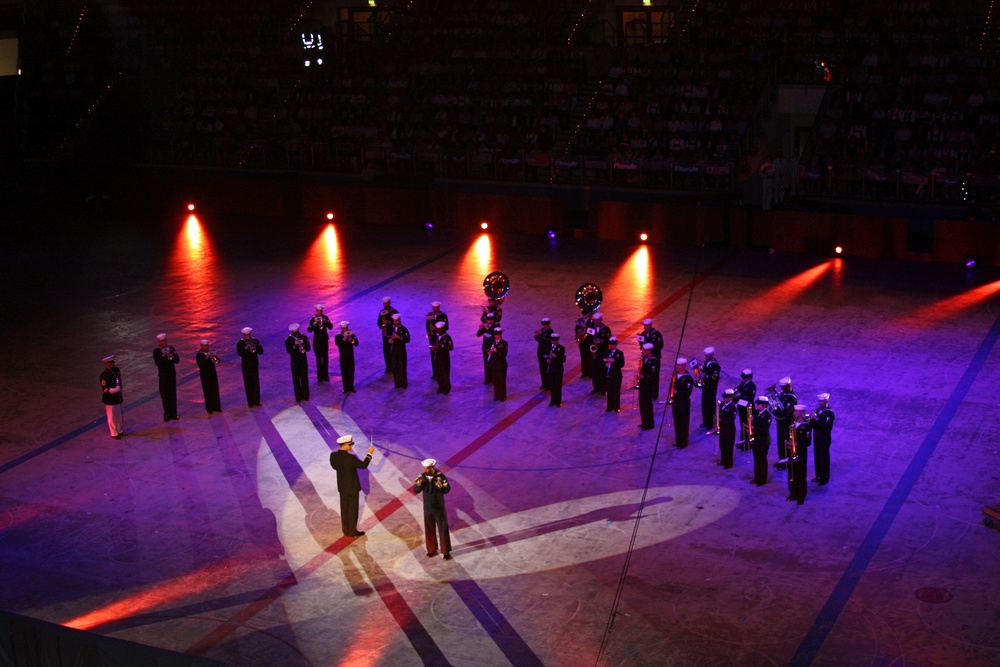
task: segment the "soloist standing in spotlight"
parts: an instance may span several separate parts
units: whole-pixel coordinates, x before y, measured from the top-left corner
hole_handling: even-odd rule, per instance
[[[431,304],[432,311],[427,313],[425,322],[426,334],[429,341],[437,334],[441,332],[436,323],[444,323],[444,329],[447,330],[448,324],[448,318],[447,314],[441,311],[441,301],[433,301]],[[432,371],[431,380],[436,380],[435,348],[432,343],[430,346],[430,359]]]
[[[680,449],[687,447],[689,443],[690,417],[690,399],[694,386],[694,381],[688,370],[688,360],[684,358],[677,358],[674,372],[675,376],[672,381],[671,402],[675,433],[674,447]]]
[[[484,384],[490,384],[493,380],[489,359],[490,350],[493,346],[494,336],[494,332],[497,327],[494,319],[495,315],[491,312],[487,312],[484,316],[476,335],[480,338],[482,345],[481,344],[484,369]]]
[[[295,397],[296,402],[306,401],[310,399],[308,379],[308,361],[307,354],[310,349],[309,339],[299,332],[299,323],[292,323],[288,328],[290,333],[285,342],[286,350],[290,357],[290,366]]]
[[[411,340],[410,331],[402,324],[400,315],[396,313],[391,316],[392,321],[390,338],[391,366],[395,388],[407,388],[408,384],[407,371],[407,350],[406,346]]]
[[[705,356],[700,383],[702,391],[701,402],[702,423],[701,427],[713,429],[713,425],[716,402],[717,390],[721,374],[721,366],[715,357],[715,347],[706,347],[703,351]]]
[[[178,420],[177,407],[176,378],[176,366],[179,362],[180,358],[175,349],[167,343],[167,333],[161,333],[156,336],[158,347],[153,350],[153,358],[158,370],[159,392],[163,409],[163,421]]]
[[[652,430],[655,425],[653,402],[658,391],[659,379],[659,360],[652,355],[654,347],[652,343],[643,343],[642,348],[642,364],[640,368],[638,386],[641,422],[640,428],[644,430]]]
[[[735,401],[735,390],[726,388],[723,393],[722,403],[718,407],[719,423],[717,424],[720,450],[720,461],[717,463],[727,469],[731,469],[734,464],[734,449],[736,433],[736,425],[737,411]]]
[[[539,389],[548,389],[548,365],[546,355],[550,352],[552,331],[550,318],[545,317],[541,321],[541,328],[535,331],[534,338],[537,343],[537,349],[536,353],[541,381]]]
[[[364,531],[358,531],[359,503],[359,495],[361,491],[360,479],[357,470],[368,468],[375,450],[374,444],[369,447],[367,454],[363,460],[359,460],[353,452],[354,441],[352,435],[345,435],[337,438],[338,450],[330,453],[330,466],[336,470],[341,513],[342,531],[346,537],[359,537],[365,535]]]
[[[241,366],[245,391],[248,407],[255,407],[261,405],[259,374],[259,356],[264,353],[264,349],[259,340],[253,337],[253,328],[246,327],[241,330],[243,338],[236,343],[236,351],[241,360]]]
[[[198,366],[201,384],[203,391],[206,411],[210,414],[222,411],[217,368],[219,361],[218,355],[210,349],[211,341],[203,338],[200,342],[200,348],[196,355],[196,362]]]
[[[609,350],[603,360],[604,366],[605,384],[607,395],[606,412],[621,412],[621,386],[623,378],[623,370],[625,363],[624,354],[618,347],[618,339],[613,336],[609,338]]]
[[[808,486],[806,481],[808,457],[808,448],[810,444],[810,433],[812,426],[806,418],[806,406],[797,403],[794,409],[787,452],[788,460],[788,481],[789,495],[785,500],[803,504],[807,494]]]
[[[754,475],[751,483],[757,486],[762,486],[767,482],[768,474],[768,452],[771,442],[771,432],[772,416],[768,410],[770,404],[766,396],[760,396],[755,399],[756,410],[753,416],[753,440],[751,444],[753,456]]]
[[[115,439],[120,439],[126,435],[123,426],[122,408],[123,398],[120,369],[116,366],[116,355],[110,355],[103,358],[105,367],[100,376],[100,381],[102,389],[102,402],[105,407],[108,426],[111,437]]]
[[[812,480],[822,486],[829,482],[830,470],[830,460],[831,434],[835,419],[835,415],[829,404],[830,394],[822,393],[817,396],[819,404],[811,422],[813,434],[814,456],[814,465],[816,477]]]
[[[451,546],[449,529],[444,497],[451,489],[450,485],[446,477],[436,469],[436,460],[432,458],[422,460],[423,472],[414,482],[414,494],[423,494],[423,506],[425,537],[428,558],[436,556],[440,552],[445,560],[451,560]]]
[[[391,352],[390,339],[392,331],[392,315],[397,314],[397,310],[391,306],[391,297],[382,297],[383,308],[379,312],[377,320],[377,325],[380,331],[380,335],[382,340],[383,356],[385,364],[385,373],[391,373]]]
[[[356,336],[350,329],[350,322],[344,320],[339,324],[341,331],[334,338],[335,345],[337,346],[344,394],[357,392],[354,386],[355,374],[355,358],[354,347],[358,346],[359,342]]]
[[[324,306],[318,303],[315,307],[315,314],[310,320],[307,331],[313,333],[313,340],[312,345],[316,360],[317,374],[317,383],[329,382],[329,336],[328,331],[332,330],[333,326],[329,317],[324,314]]]
[[[562,390],[564,371],[564,366],[566,362],[566,348],[560,344],[560,333],[553,332],[551,335],[551,343],[549,351],[546,355],[548,386],[550,391],[550,406],[560,407],[562,399]]]
[[[449,394],[451,389],[450,376],[450,353],[454,348],[454,342],[447,330],[447,323],[439,321],[435,325],[437,330],[434,336],[434,375],[438,385],[437,394]]]
[[[592,317],[594,333],[590,337],[591,364],[592,394],[597,393],[604,394],[606,390],[606,370],[604,359],[608,353],[609,346],[608,342],[612,335],[610,328],[603,321],[603,313],[595,312]]]
[[[507,374],[508,364],[507,360],[508,352],[508,342],[502,339],[503,329],[498,326],[493,329],[494,339],[488,357],[488,363],[493,381],[494,401],[505,401],[507,394]]]

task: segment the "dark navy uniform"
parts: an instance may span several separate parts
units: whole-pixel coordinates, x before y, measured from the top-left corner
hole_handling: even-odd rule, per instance
[[[778,398],[782,406],[773,412],[776,425],[776,431],[778,458],[783,459],[787,457],[786,446],[794,413],[794,407],[797,403],[797,399],[790,386],[786,389],[783,389]],[[780,463],[775,466],[779,469],[785,469],[785,465]]]
[[[768,467],[767,456],[771,441],[771,435],[770,430],[772,422],[772,416],[768,410],[766,401],[755,404],[759,411],[754,413],[753,420],[753,439],[752,445],[754,473],[752,483],[761,487],[767,482],[768,474]]]
[[[451,546],[449,529],[444,497],[451,489],[448,481],[444,475],[435,469],[433,475],[422,474],[414,483],[414,494],[422,494],[425,535],[425,540],[428,556],[436,555],[439,551],[446,558],[450,556]]]
[[[746,434],[749,422],[748,412],[753,405],[756,398],[756,386],[752,378],[752,373],[748,373],[748,370],[744,370],[741,374],[741,381],[735,390],[741,429],[742,433]]]
[[[488,364],[492,378],[494,393],[494,401],[505,401],[507,394],[507,387],[506,383],[508,364],[507,360],[508,352],[508,345],[507,341],[502,339],[495,340],[491,346],[491,350],[488,355]]]
[[[329,336],[328,331],[332,330],[333,326],[329,318],[323,314],[316,314],[310,321],[307,330],[313,334],[312,345],[316,360],[317,382],[329,382]]]
[[[484,384],[490,384],[493,380],[492,373],[489,362],[489,357],[490,351],[493,346],[494,332],[497,327],[493,319],[489,319],[478,328],[476,336],[480,338],[482,344],[481,346],[484,370]]]
[[[196,354],[196,362],[199,368],[199,372],[205,403],[206,410],[209,414],[222,411],[218,377],[216,365],[218,357],[214,353],[200,350]]]
[[[672,401],[672,410],[675,432],[675,440],[674,447],[679,449],[687,447],[689,443],[690,417],[690,399],[694,386],[694,380],[684,367],[685,371],[674,378]]]
[[[261,406],[259,375],[259,356],[264,353],[264,349],[260,341],[247,334],[243,339],[239,340],[236,345],[236,351],[241,360],[241,365],[247,402],[249,407]]]
[[[553,332],[548,321],[542,321],[542,328],[534,335],[534,339],[537,343],[537,349],[536,354],[541,381],[539,389],[548,389],[548,361],[546,357],[551,348],[551,336]]]
[[[429,350],[432,373],[431,378],[433,380],[437,379],[436,376],[435,350],[434,345],[438,335],[447,331],[448,327],[448,317],[446,313],[432,310],[425,316],[425,327],[426,333],[429,343]],[[442,322],[446,325],[439,330],[436,326],[437,322]]]
[[[734,464],[734,450],[736,430],[737,407],[734,401],[723,401],[719,407],[719,432],[720,464],[726,469],[732,468]],[[713,412],[713,422],[714,420],[714,410]]]
[[[625,363],[624,355],[622,351],[618,349],[609,350],[605,358],[612,360],[603,362],[604,366],[605,383],[607,394],[607,399],[606,412],[614,411],[619,412],[621,408],[621,386],[623,379],[623,370]]]
[[[590,344],[589,340],[590,336],[586,333],[586,329],[592,327],[592,321],[589,317],[589,314],[585,314],[576,320],[575,329],[575,339],[577,342],[580,354],[581,364],[581,377],[587,378],[591,376],[591,358],[589,348]]]
[[[362,489],[357,469],[367,469],[372,459],[372,454],[367,454],[363,460],[359,460],[353,453],[344,449],[338,449],[330,454],[330,466],[336,470],[340,503],[342,530],[345,536],[352,537],[362,534],[357,529],[359,510],[359,494]]]
[[[406,388],[408,385],[407,368],[407,345],[411,339],[410,333],[406,327],[401,324],[397,325],[394,324],[391,328],[390,341],[391,361],[391,365],[394,383],[394,388]]]
[[[438,385],[437,393],[442,394],[447,394],[451,391],[450,374],[450,353],[454,348],[454,343],[452,337],[448,334],[444,328],[440,328],[438,333],[434,333],[436,349],[434,353],[434,375]]]
[[[385,364],[385,373],[392,373],[391,363],[390,344],[389,339],[392,332],[392,315],[399,312],[383,299],[384,308],[378,312],[377,324],[382,340],[383,355]]]
[[[796,442],[793,455],[792,448],[790,443],[787,453],[790,458],[788,468],[788,484],[789,492],[788,501],[797,501],[799,505],[805,501],[808,486],[806,477],[807,473],[808,451],[810,444],[810,438],[811,424],[807,421],[791,424],[794,429]]]
[[[355,356],[354,347],[358,346],[359,342],[356,336],[352,331],[346,329],[334,336],[334,342],[338,349],[339,362],[344,394],[356,392],[354,384],[355,378]]]
[[[822,485],[828,483],[830,472],[830,458],[831,434],[835,419],[834,411],[828,406],[817,410],[816,418],[810,421],[813,434],[815,478],[813,480]]]
[[[295,397],[296,402],[309,401],[308,366],[307,353],[310,349],[309,339],[296,329],[290,333],[285,342],[286,350],[290,357],[290,366]]]
[[[566,349],[563,345],[559,344],[559,338],[553,336],[549,351],[546,356],[548,384],[550,392],[550,406],[561,406],[562,398],[562,389],[564,370],[564,366],[566,362]]]
[[[588,335],[588,349],[593,349],[596,345],[596,351],[591,352],[591,365],[592,393],[599,393],[604,394],[606,390],[606,370],[604,360],[608,355],[609,341],[612,335],[611,329],[599,320],[592,320],[593,335]]]
[[[659,360],[651,356],[644,359],[640,370],[639,385],[639,401],[641,421],[641,429],[646,430],[654,429],[655,419],[653,405],[659,382]]]
[[[177,412],[176,374],[176,366],[181,358],[173,347],[167,345],[162,347],[157,347],[153,352],[153,358],[158,370],[158,381],[163,411],[163,421],[177,420],[179,418]]]
[[[713,425],[716,402],[717,390],[721,374],[721,366],[718,361],[713,358],[704,364],[701,375],[701,387],[702,391],[701,402],[702,426],[710,429]]]

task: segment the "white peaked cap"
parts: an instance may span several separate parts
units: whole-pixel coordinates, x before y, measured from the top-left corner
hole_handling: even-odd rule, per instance
[[[349,328],[350,324],[350,322],[348,321],[341,321],[340,323],[340,327],[345,328]]]
[[[431,307],[439,307],[442,305],[440,301],[434,301],[430,303]]]
[[[752,376],[753,374],[752,370],[749,368],[747,368],[742,371],[741,375],[746,376]]]
[[[353,444],[353,437],[350,435],[346,435],[338,437],[337,442],[338,445]]]
[[[655,346],[651,343],[646,343],[642,345],[642,348],[646,350],[653,350]]]
[[[543,323],[551,323],[551,319],[547,317],[545,317],[541,319],[542,324]]]
[[[551,338],[557,339],[560,338],[560,334],[558,333],[554,332],[551,334]]]
[[[156,335],[156,340],[161,341],[166,339],[167,335],[166,333],[160,333]]]
[[[288,330],[291,332],[295,332],[299,331],[299,324],[297,323],[293,323],[288,326]]]
[[[767,396],[763,395],[759,395],[755,398],[754,402],[759,403],[769,403],[769,400]]]
[[[806,406],[801,404],[797,404],[793,407],[795,411],[803,411],[803,412],[807,410]]]
[[[434,467],[437,463],[435,459],[431,458],[428,458],[421,461],[421,465],[424,467]]]
[[[319,311],[323,311],[324,310],[324,306],[321,304],[316,304],[315,307],[315,309]]]
[[[603,319],[603,313],[597,312],[596,312],[592,314],[592,318],[594,319],[601,320]]]
[[[613,336],[609,338],[609,343],[618,343],[618,338]]]
[[[647,318],[642,320],[642,324],[646,325],[650,325],[653,323],[653,319],[649,318]]]
[[[244,334],[251,334],[253,330],[251,327],[245,327],[240,331]]]
[[[393,314],[391,317],[392,320],[400,320],[401,318],[400,314],[396,313],[397,314]]]
[[[382,297],[382,302],[384,303],[388,303],[391,301],[391,297],[385,296],[387,297]]]
[[[439,329],[442,329],[446,327],[446,323],[444,322],[440,322],[440,321],[435,323],[435,327]]]
[[[107,362],[112,362],[116,361],[116,356],[113,354],[103,358],[102,361]]]
[[[723,393],[724,396],[731,396],[735,394],[735,391],[732,389],[725,389]]]
[[[493,331],[494,334],[498,334],[497,333],[501,334],[503,333],[503,329],[500,327],[495,327]]]
[[[715,348],[710,346],[711,347],[708,347],[704,348],[703,353],[706,355],[713,355],[715,352]]]
[[[829,401],[830,397],[830,393],[821,393],[817,395],[818,400],[825,401]]]
[[[211,341],[208,339],[201,339],[200,342],[200,344],[206,346],[210,345]]]
[[[785,376],[779,380],[779,385],[783,386],[790,385],[792,381],[790,377],[789,376]]]
[[[685,365],[688,363],[688,359],[682,357],[678,357],[676,360],[676,364],[679,365]]]

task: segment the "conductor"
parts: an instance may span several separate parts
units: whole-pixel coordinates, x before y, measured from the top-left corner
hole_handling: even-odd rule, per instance
[[[359,509],[359,495],[361,487],[357,469],[365,469],[369,466],[375,449],[374,445],[369,446],[367,454],[363,460],[359,460],[352,450],[354,443],[352,435],[345,435],[337,439],[339,449],[330,454],[330,466],[337,471],[338,490],[340,498],[342,529],[345,536],[350,537],[360,537],[366,533],[357,529]]]

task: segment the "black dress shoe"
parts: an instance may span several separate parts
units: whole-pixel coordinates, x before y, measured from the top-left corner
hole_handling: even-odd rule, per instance
[[[801,500],[801,499],[797,501],[797,504],[801,505],[804,504],[804,500]]]
[[[453,557],[449,554],[444,554],[443,557],[444,560],[451,560],[452,558]]]
[[[353,535],[350,537],[360,537],[365,535],[367,533],[363,531],[358,531]]]
[[[437,554],[436,550],[435,552],[428,552],[426,555],[426,557],[431,558],[436,556]]]
[[[120,440],[122,439],[122,435],[120,434],[118,434],[110,437],[114,438],[112,439]]]

